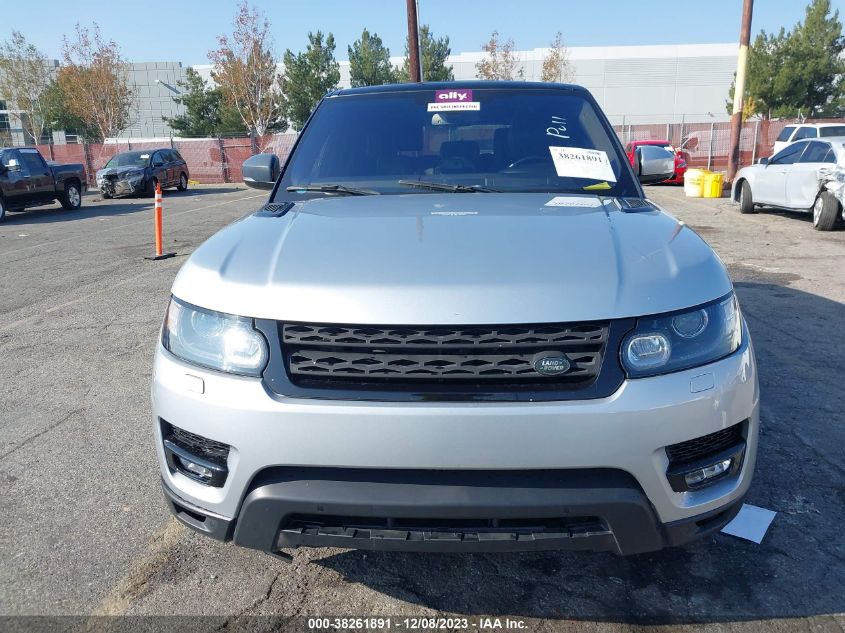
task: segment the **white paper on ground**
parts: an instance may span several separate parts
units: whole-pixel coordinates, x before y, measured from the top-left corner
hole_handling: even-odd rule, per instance
[[[599,150],[558,146],[550,146],[549,148],[554,164],[556,172],[559,177],[585,178],[599,181],[616,182],[616,178],[606,152]]]
[[[739,512],[735,518],[723,528],[721,532],[742,538],[760,544],[777,512],[747,504],[743,504]]]

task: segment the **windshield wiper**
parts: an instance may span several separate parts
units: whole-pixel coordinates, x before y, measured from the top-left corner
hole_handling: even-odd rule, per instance
[[[405,180],[399,180],[398,184],[407,186],[457,193],[473,193],[477,192],[486,193],[492,192],[494,193],[501,191],[480,185],[473,185],[453,184],[427,181]]]
[[[286,188],[287,192],[312,192],[333,193],[357,196],[364,195],[378,195],[379,192],[369,190],[353,188],[338,184],[309,184],[307,185],[293,185]]]

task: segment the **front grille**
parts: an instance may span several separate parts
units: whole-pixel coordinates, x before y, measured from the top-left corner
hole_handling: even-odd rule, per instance
[[[353,539],[417,541],[426,540],[476,542],[509,540],[516,541],[603,536],[612,534],[606,523],[597,517],[573,517],[525,519],[496,519],[482,518],[476,519],[430,518],[426,519],[311,515],[290,515],[279,530],[284,534],[330,537],[342,537]]]
[[[704,436],[666,447],[667,456],[672,464],[678,464],[695,461],[717,453],[736,445],[744,440],[742,433],[742,424],[737,424],[731,427]]]
[[[202,458],[218,465],[225,466],[230,447],[226,444],[191,433],[162,420],[162,440],[169,440],[179,447],[195,456]]]
[[[409,326],[363,326],[287,323],[280,325],[280,336],[289,378],[295,385],[312,387],[363,386],[430,386],[456,384],[467,386],[509,385],[559,389],[584,387],[593,383],[599,375],[608,340],[609,323],[589,323],[500,326],[417,327]],[[571,365],[568,371],[556,376],[543,375],[534,368],[535,359],[548,354],[564,355]]]

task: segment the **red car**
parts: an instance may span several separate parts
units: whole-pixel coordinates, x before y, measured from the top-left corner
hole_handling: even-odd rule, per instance
[[[684,180],[684,175],[687,169],[687,164],[686,157],[683,151],[675,148],[668,140],[637,140],[627,144],[625,150],[631,164],[634,165],[634,156],[635,150],[638,146],[647,145],[654,145],[662,147],[675,154],[675,168],[673,177],[663,182],[673,184],[683,184]]]

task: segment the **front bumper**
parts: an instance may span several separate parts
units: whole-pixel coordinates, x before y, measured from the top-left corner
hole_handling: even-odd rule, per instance
[[[143,192],[146,187],[146,181],[143,177],[140,179],[116,179],[102,178],[97,180],[97,185],[101,193],[112,197],[129,196]]]
[[[159,347],[156,354],[153,384],[153,409],[163,484],[178,519],[215,537],[266,550],[303,545],[328,545],[380,549],[528,549],[589,548],[631,553],[681,543],[721,527],[730,519],[749,488],[755,461],[759,422],[759,395],[753,351],[747,339],[734,355],[707,366],[652,378],[628,380],[610,397],[587,401],[529,403],[363,402],[271,397],[260,380],[230,376],[184,364]],[[454,519],[502,518],[597,517],[611,530],[580,537],[565,536],[478,541],[425,537],[426,530],[405,522],[408,534],[404,539],[386,538],[377,527],[362,525],[366,517],[391,517]],[[666,476],[669,461],[664,447],[725,429],[744,421],[746,449],[740,470],[700,490],[673,491]],[[231,446],[227,459],[228,475],[222,488],[208,487],[166,467],[159,420]],[[339,517],[342,530],[332,533],[278,531],[285,516],[321,514]],[[554,479],[536,486],[524,479],[544,474]],[[484,486],[488,477],[504,477],[498,486]],[[531,498],[545,499],[545,505],[526,505]],[[449,472],[453,478],[436,481]]]

